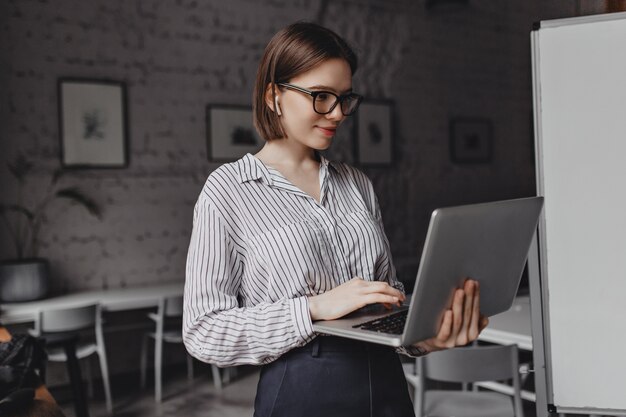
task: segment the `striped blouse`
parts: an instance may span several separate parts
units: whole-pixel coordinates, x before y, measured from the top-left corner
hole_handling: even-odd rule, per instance
[[[380,210],[371,181],[360,171],[343,163],[331,162],[320,155],[320,202],[293,185],[278,171],[266,165],[253,155],[247,154],[236,162],[224,164],[210,174],[194,207],[193,230],[187,259],[184,301],[183,334],[187,350],[197,359],[222,366],[269,363],[291,349],[306,344],[317,335],[313,330],[307,297],[325,292],[357,276],[367,280],[385,281],[403,291],[392,262],[389,244],[383,229]]]

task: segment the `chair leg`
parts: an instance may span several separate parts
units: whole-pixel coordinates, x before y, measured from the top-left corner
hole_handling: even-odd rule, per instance
[[[88,405],[85,397],[84,388],[82,381],[81,371],[78,359],[76,356],[76,339],[74,338],[63,343],[63,347],[65,351],[67,360],[66,364],[68,371],[73,394],[73,398],[75,413],[77,417],[89,417]]]
[[[146,386],[147,368],[148,343],[149,339],[148,335],[144,335],[143,337],[140,358],[140,385],[143,390]]]
[[[212,378],[213,376],[214,385],[217,389],[221,390],[223,386],[219,368],[215,365],[211,365],[212,371]]]
[[[100,365],[103,383],[105,394],[107,412],[111,415],[113,414],[113,405],[110,384],[108,366],[107,362],[106,353],[103,346],[98,348],[98,354]]]
[[[155,341],[155,354],[154,361],[155,383],[155,400],[159,405],[162,401],[162,360],[163,340],[158,340],[158,337]]]
[[[414,404],[414,412],[416,416],[422,417],[422,413],[421,394],[421,388],[419,385],[419,380],[418,382],[414,387],[413,395],[414,399],[413,398]]]
[[[92,364],[91,356],[87,356],[83,362],[85,371],[85,379],[87,387],[87,392],[88,398],[93,399],[94,395]]]
[[[186,354],[187,364],[187,378],[188,386],[190,389],[193,385],[194,374],[193,373],[193,358],[188,354]]]

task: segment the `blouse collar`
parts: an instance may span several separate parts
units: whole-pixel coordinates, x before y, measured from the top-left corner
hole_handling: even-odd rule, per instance
[[[239,174],[240,184],[252,180],[257,180],[261,179],[271,185],[273,181],[267,166],[260,160],[250,153],[247,154],[237,161]],[[330,161],[318,152],[317,154],[320,158],[320,169],[328,170],[329,166],[336,170],[335,163]]]

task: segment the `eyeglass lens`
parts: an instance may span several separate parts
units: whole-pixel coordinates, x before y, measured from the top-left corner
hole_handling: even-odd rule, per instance
[[[316,95],[314,101],[314,108],[316,112],[323,114],[331,112],[340,98],[332,94],[323,92]],[[349,94],[351,95],[342,96],[340,105],[343,115],[351,115],[357,109],[359,102],[358,95]]]

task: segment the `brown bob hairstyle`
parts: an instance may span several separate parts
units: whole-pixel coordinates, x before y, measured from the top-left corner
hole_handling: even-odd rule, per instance
[[[292,78],[308,71],[328,59],[337,58],[345,59],[350,67],[353,75],[357,69],[357,56],[347,42],[334,32],[318,24],[306,22],[297,22],[284,28],[275,34],[266,47],[258,68],[256,78],[253,95],[253,116],[254,126],[263,139],[267,141],[285,136],[283,129],[278,116],[266,103],[265,98],[267,88],[271,85],[274,102],[276,83],[287,82]]]

